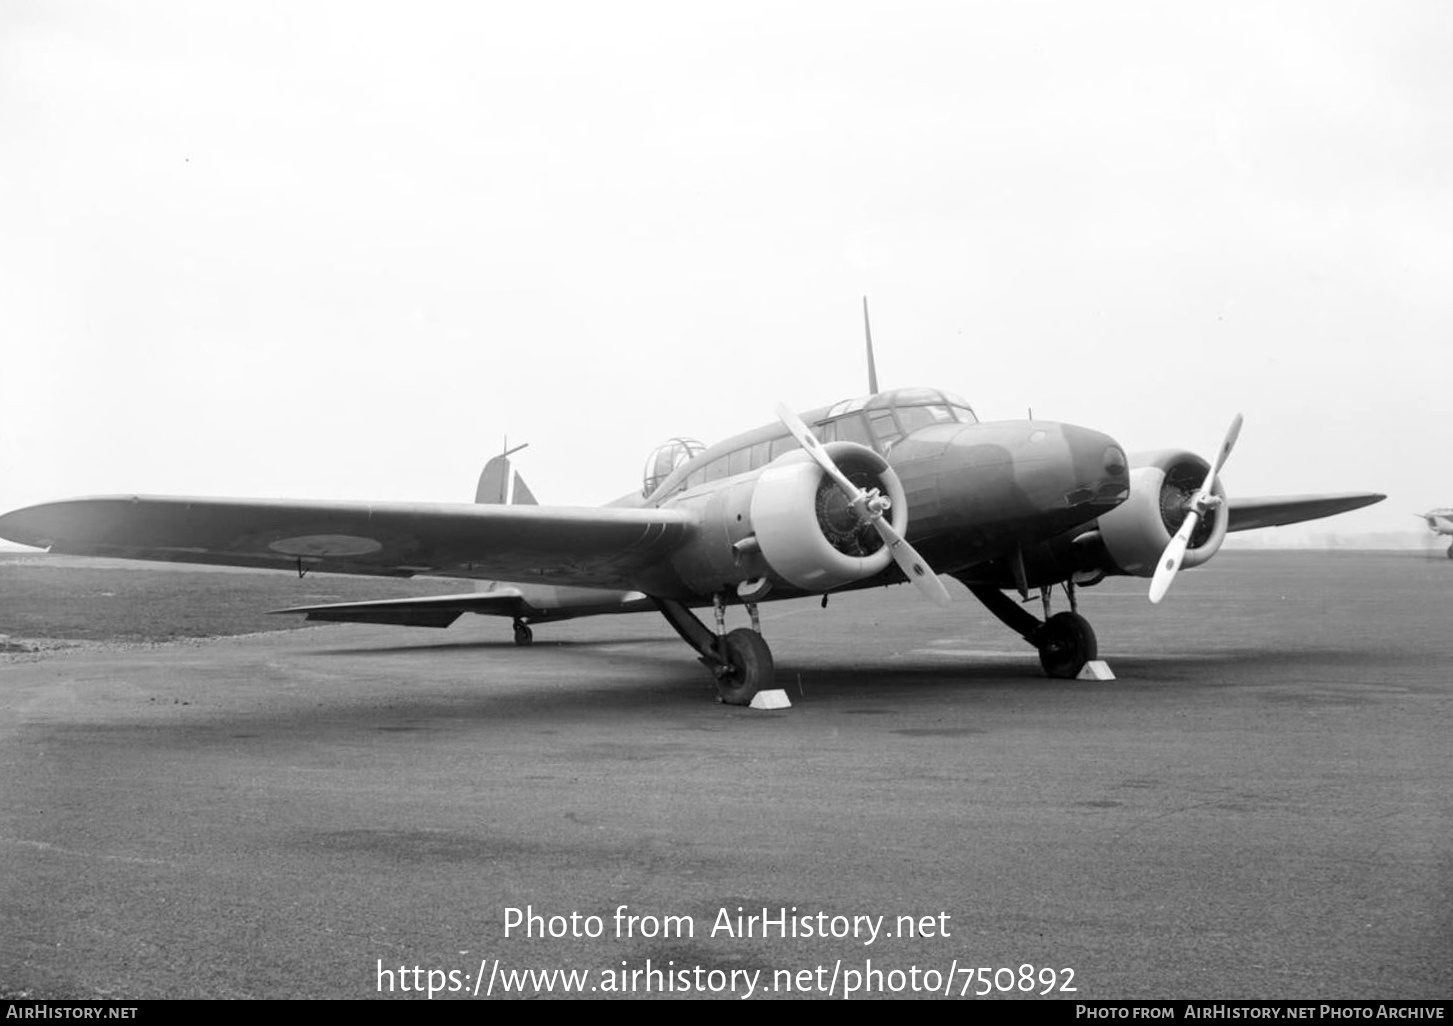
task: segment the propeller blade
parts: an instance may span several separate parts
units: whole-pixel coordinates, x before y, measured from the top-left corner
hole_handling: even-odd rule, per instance
[[[777,411],[778,418],[789,430],[802,447],[839,486],[854,505],[859,505],[863,500],[864,493],[843,474],[802,420],[789,408],[784,404],[779,404]]]
[[[1244,418],[1238,413],[1233,419],[1214,462],[1208,471],[1192,502],[1180,528],[1165,549],[1153,577],[1149,592],[1149,601],[1159,603],[1164,597],[1181,566],[1191,538],[1202,516],[1215,506],[1212,497],[1215,480],[1237,442]]]
[[[907,578],[918,587],[921,593],[940,606],[948,606],[953,599],[937,575],[915,549],[904,539],[884,516],[880,515],[872,523],[883,539],[895,561]]]
[[[1199,514],[1193,509],[1186,516],[1181,526],[1164,551],[1151,583],[1148,597],[1151,603],[1159,603],[1167,592],[1183,560],[1191,536],[1199,522]]]
[[[929,599],[940,605],[948,605],[953,599],[932,568],[893,526],[883,513],[889,506],[882,498],[873,499],[844,475],[803,421],[786,404],[779,404],[776,411],[779,418],[803,448],[843,491],[851,503],[867,517],[888,548],[890,554],[907,578]]]
[[[1215,480],[1230,454],[1239,436],[1243,421],[1242,415],[1238,413],[1234,418],[1229,428],[1215,463],[1208,472],[1196,499],[1198,506],[1204,503],[1210,495]]]

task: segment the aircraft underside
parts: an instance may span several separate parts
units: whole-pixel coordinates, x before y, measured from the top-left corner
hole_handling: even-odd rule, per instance
[[[757,693],[774,688],[775,668],[769,645],[762,635],[757,603],[744,603],[752,626],[726,631],[725,624],[726,603],[719,601],[713,605],[715,629],[709,628],[684,604],[671,600],[655,599],[656,607],[687,644],[691,646],[716,680],[719,700],[727,704],[749,705]],[[991,612],[1037,650],[1043,670],[1049,677],[1071,679],[1079,675],[1087,663],[1098,657],[1097,638],[1089,622],[1078,613],[1074,583],[1064,582],[1064,589],[1072,609],[1050,615],[1052,588],[1039,589],[1046,619],[1041,620],[996,587],[974,584],[968,588]]]

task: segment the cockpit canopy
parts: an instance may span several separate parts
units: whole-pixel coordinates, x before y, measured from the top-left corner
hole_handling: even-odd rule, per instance
[[[900,439],[924,428],[979,423],[969,404],[954,394],[931,388],[900,388],[837,403],[828,409],[804,415],[811,430],[822,442],[853,441],[885,455]],[[701,460],[680,482],[678,487],[688,489],[760,468],[799,446],[784,426],[776,423],[711,446],[711,457]],[[697,456],[705,447],[694,439],[674,438],[653,451],[647,462],[643,483],[644,495],[649,498],[678,467]]]
[[[891,390],[836,403],[819,422],[817,433],[824,441],[845,440],[856,441],[886,451],[895,440],[920,428],[939,423],[978,423],[978,419],[966,401],[952,393],[929,388],[914,387]]]
[[[647,459],[643,477],[643,496],[649,497],[677,467],[687,462],[706,448],[703,443],[695,439],[680,437],[673,437],[652,451]]]

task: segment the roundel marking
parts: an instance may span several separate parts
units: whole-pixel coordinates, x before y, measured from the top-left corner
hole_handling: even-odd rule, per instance
[[[382,544],[374,539],[357,536],[333,534],[299,536],[282,539],[269,543],[269,549],[287,555],[320,557],[353,556],[373,553],[382,550]]]

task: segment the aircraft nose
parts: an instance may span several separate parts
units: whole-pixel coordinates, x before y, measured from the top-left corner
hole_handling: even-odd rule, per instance
[[[1072,486],[1065,496],[1067,505],[1075,507],[1091,504],[1114,507],[1129,496],[1129,465],[1125,452],[1113,438],[1101,432],[1073,425],[1061,425],[1062,436],[1069,452]]]
[[[985,519],[1000,518],[1035,524],[1037,530],[1055,532],[1094,519],[1123,502],[1129,496],[1130,472],[1126,453],[1114,439],[1099,431],[1056,422],[1024,420],[968,426],[954,439],[954,453],[964,469],[965,502],[978,505],[975,516]]]

